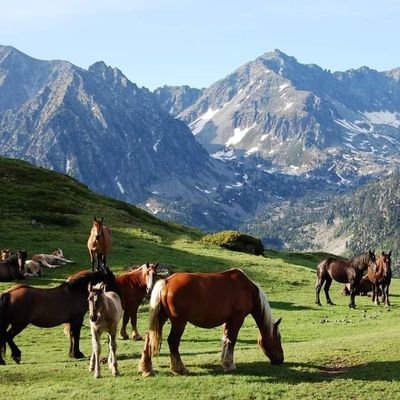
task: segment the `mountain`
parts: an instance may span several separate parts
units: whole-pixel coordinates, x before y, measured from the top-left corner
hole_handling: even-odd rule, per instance
[[[186,85],[182,86],[169,86],[165,85],[165,86],[156,89],[154,93],[162,109],[167,112],[175,116],[179,114],[184,110],[193,104],[201,95],[204,89],[200,89],[192,88]]]
[[[384,72],[380,72],[364,67],[343,72],[332,73],[315,65],[305,65],[277,50],[249,62],[203,91],[201,96],[178,116],[190,126],[197,140],[212,154],[235,153],[237,158],[244,154],[249,157],[255,154],[270,164],[273,170],[291,174],[313,174],[338,183],[353,182],[360,177],[384,172],[389,165],[398,164],[400,116],[400,69]]]
[[[210,229],[206,212],[212,222],[218,214],[221,222],[213,222],[213,226],[231,226],[248,213],[237,205],[234,213],[230,212],[232,205],[218,202],[219,192],[224,192],[226,185],[237,183],[237,176],[223,163],[210,157],[195,139],[187,126],[161,109],[154,95],[145,88],[139,88],[131,82],[116,68],[107,67],[103,62],[96,63],[85,70],[65,61],[44,61],[34,59],[11,47],[0,46],[0,150],[2,156],[26,160],[33,164],[67,174],[88,185],[91,189],[115,198],[137,203],[162,217]]]

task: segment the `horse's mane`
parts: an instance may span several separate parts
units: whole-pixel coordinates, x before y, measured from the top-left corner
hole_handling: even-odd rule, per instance
[[[271,335],[274,324],[274,321],[272,316],[272,312],[268,301],[267,296],[261,288],[257,283],[253,282],[256,286],[258,290],[261,312],[264,324],[269,330]]]
[[[115,283],[115,276],[109,269],[107,272],[99,271],[88,271],[86,274],[75,277],[73,277],[68,281],[66,283],[71,290],[76,291],[82,291],[82,290],[86,291],[89,283],[96,283],[103,282],[107,284],[111,283]],[[108,288],[111,289],[113,288]]]
[[[369,259],[369,253],[367,252],[365,253],[363,253],[354,257],[350,260],[351,265],[355,265],[355,266],[361,263],[368,263]]]

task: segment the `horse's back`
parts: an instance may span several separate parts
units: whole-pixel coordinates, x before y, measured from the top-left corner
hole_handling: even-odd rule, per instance
[[[251,311],[256,294],[258,290],[255,284],[251,282],[243,272],[236,269],[226,271],[215,273],[176,273],[167,278],[166,283],[161,292],[161,301],[170,318],[180,318],[185,319],[195,325],[202,327],[212,327],[220,325],[228,320],[233,313],[246,315]]]
[[[348,261],[330,257],[319,264],[318,269],[321,265],[320,273],[325,272],[329,274],[331,278],[341,283],[348,283],[350,279],[354,277],[356,271],[351,266],[350,262]]]

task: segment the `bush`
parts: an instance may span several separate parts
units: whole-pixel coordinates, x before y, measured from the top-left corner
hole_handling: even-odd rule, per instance
[[[226,248],[230,250],[244,252],[257,255],[262,255],[264,251],[263,245],[260,239],[238,232],[240,231],[226,230],[228,231],[223,231],[212,234],[206,235],[202,238],[202,242],[214,244]]]

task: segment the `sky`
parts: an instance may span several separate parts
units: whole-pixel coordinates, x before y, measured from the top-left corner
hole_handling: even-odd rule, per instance
[[[312,63],[333,71],[339,71],[366,66],[381,71],[400,67],[400,1],[394,0],[189,0],[0,0],[0,44],[12,46],[34,58],[46,60],[60,59],[69,61],[82,68],[87,68],[96,61],[102,60],[108,65],[119,68],[132,82],[152,90],[163,85],[187,85],[200,88],[209,86],[244,64],[267,52],[278,49],[306,64]]]

